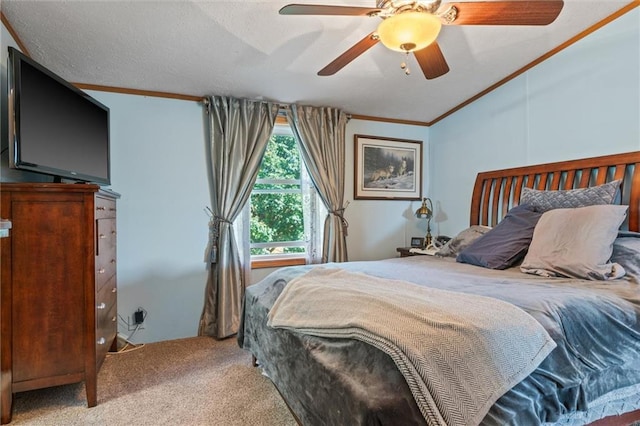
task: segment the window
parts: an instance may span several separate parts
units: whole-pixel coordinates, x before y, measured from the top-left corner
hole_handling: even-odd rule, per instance
[[[306,263],[315,249],[312,236],[317,228],[316,220],[319,201],[307,174],[296,140],[288,124],[277,124],[268,143],[250,199],[249,239],[252,264],[256,267],[280,266],[284,265]],[[278,261],[277,265],[272,263]]]

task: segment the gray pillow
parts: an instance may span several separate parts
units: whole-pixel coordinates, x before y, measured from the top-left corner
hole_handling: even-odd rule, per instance
[[[621,180],[617,180],[598,186],[586,188],[568,190],[546,191],[527,188],[523,188],[520,200],[520,204],[530,204],[538,207],[540,211],[546,211],[559,208],[574,208],[595,205],[611,204],[615,199]]]
[[[460,252],[456,258],[458,262],[471,264],[493,269],[505,269],[514,265],[524,257],[531,242],[535,227],[543,213],[536,210],[536,207],[526,204],[522,204],[511,209],[499,224]]]
[[[617,237],[618,229],[626,217],[627,206],[615,205],[595,205],[572,209],[556,209],[545,212],[540,219],[534,231],[532,241],[521,267],[522,272],[546,276],[559,276],[598,280],[606,280],[622,277],[626,271],[617,263],[609,263],[612,253],[614,241]]]
[[[627,277],[632,281],[640,285],[640,237],[619,237],[614,241],[611,261],[620,264],[625,269]]]
[[[458,253],[468,246],[474,241],[482,236],[492,228],[478,225],[474,225],[462,231],[444,245],[436,254],[437,256],[446,257],[456,257]]]

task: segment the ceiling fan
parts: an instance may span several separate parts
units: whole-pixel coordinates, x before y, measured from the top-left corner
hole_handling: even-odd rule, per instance
[[[548,25],[554,21],[563,7],[563,0],[519,0],[454,2],[441,5],[441,0],[378,0],[377,7],[300,4],[288,4],[279,10],[280,15],[318,15],[378,17],[382,19],[376,30],[366,36],[318,72],[320,76],[333,75],[380,41],[388,48],[407,54],[413,52],[426,78],[431,80],[449,72],[449,67],[436,40],[442,25]],[[409,74],[404,62],[401,67]]]

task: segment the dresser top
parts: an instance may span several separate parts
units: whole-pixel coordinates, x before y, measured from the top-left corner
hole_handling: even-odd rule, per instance
[[[28,191],[32,192],[36,191],[41,192],[63,192],[68,193],[72,192],[81,193],[90,192],[94,193],[98,192],[106,196],[114,198],[120,198],[120,194],[108,189],[102,189],[98,184],[80,183],[8,183],[4,182],[0,184],[0,192],[5,191]]]

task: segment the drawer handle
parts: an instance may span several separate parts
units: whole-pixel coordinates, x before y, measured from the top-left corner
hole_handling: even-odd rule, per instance
[[[111,234],[115,236],[116,235],[116,231],[112,231]]]
[[[116,293],[117,292],[117,288],[114,287],[112,290],[112,293]]]
[[[100,268],[98,271],[99,274],[104,274],[105,272],[105,268]]]
[[[111,259],[110,263],[113,264],[117,263],[116,262],[116,260],[115,259]]]
[[[103,302],[101,303],[98,305],[97,304],[97,309],[102,310],[106,308],[106,304]]]
[[[116,316],[113,316],[111,321],[114,322],[116,322],[117,318]]]
[[[116,208],[109,208],[110,211],[116,211]]]
[[[103,206],[99,206],[95,209],[97,210],[100,211],[104,211],[107,209]]]
[[[99,234],[99,238],[101,239],[105,239],[106,237],[106,235],[104,234]]]
[[[101,338],[97,340],[97,344],[102,345],[104,345],[106,343],[106,339],[103,337],[101,337]]]

